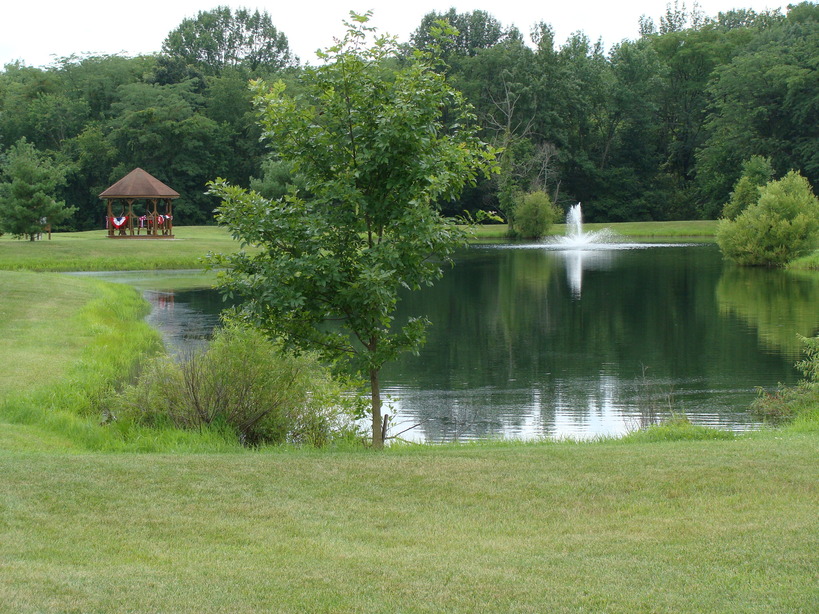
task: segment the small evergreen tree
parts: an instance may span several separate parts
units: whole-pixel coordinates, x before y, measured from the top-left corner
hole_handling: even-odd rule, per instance
[[[813,193],[810,183],[798,171],[791,171],[779,181],[772,181],[760,190],[759,200],[747,208],[734,220],[724,219],[720,222],[717,232],[717,241],[725,257],[747,266],[780,266],[819,247],[819,201]]]
[[[56,200],[54,196],[57,189],[65,183],[66,170],[38,152],[36,148],[23,137],[9,149],[0,165],[3,180],[0,184],[0,233],[7,232],[18,238],[27,238],[33,242],[46,226],[58,224],[71,215],[76,209]]]

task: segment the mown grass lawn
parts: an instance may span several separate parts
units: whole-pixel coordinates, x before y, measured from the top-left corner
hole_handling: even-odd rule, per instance
[[[597,223],[590,223],[584,224],[584,230],[591,231],[607,228],[611,229],[620,236],[638,239],[655,239],[659,238],[672,239],[679,239],[692,238],[713,240],[716,231],[717,221],[711,220],[695,220],[691,221],[653,222]],[[475,236],[476,240],[505,239],[508,228],[507,224],[487,224],[475,228]],[[554,224],[549,230],[549,235],[564,235],[566,231],[566,224]]]
[[[819,606],[816,575],[819,568],[819,468],[816,436],[758,436],[739,440],[650,444],[502,444],[391,450],[384,453],[299,451],[213,455],[58,454],[0,452],[0,611],[17,612],[815,612]]]
[[[6,236],[0,237],[0,270],[65,271],[150,270],[154,269],[203,268],[203,259],[208,252],[229,253],[238,250],[238,245],[224,228],[213,226],[183,227],[175,227],[175,239],[152,240],[148,239],[110,239],[103,230],[69,233],[54,233],[52,240],[22,241]]]

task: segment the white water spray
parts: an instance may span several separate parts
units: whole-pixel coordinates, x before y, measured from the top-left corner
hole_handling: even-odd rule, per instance
[[[616,233],[607,228],[595,231],[588,232],[584,232],[583,228],[581,203],[578,203],[569,209],[566,218],[566,225],[567,227],[565,236],[551,240],[554,246],[561,249],[604,249],[616,241],[617,237]]]

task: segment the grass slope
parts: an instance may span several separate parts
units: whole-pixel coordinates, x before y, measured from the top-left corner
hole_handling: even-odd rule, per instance
[[[816,571],[819,566],[819,471],[816,437],[790,437],[785,441],[761,435],[729,441],[628,444],[623,443],[500,445],[399,449],[379,454],[365,452],[204,455],[0,454],[0,575],[0,611],[9,612],[628,612],[815,612],[819,607]]]
[[[0,399],[14,391],[30,388],[35,385],[52,383],[65,375],[65,371],[78,358],[80,350],[93,338],[93,331],[80,325],[75,319],[84,306],[95,297],[94,285],[79,283],[76,279],[59,275],[34,276],[28,273],[0,272],[0,354]]]

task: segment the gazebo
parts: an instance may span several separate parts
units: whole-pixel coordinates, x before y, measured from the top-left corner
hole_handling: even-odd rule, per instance
[[[173,239],[173,217],[172,200],[180,196],[180,194],[140,168],[136,168],[100,194],[99,198],[107,201],[107,226],[109,238],[134,238]],[[134,202],[145,201],[144,214],[136,216],[134,212]],[[145,235],[141,234],[144,229]]]

